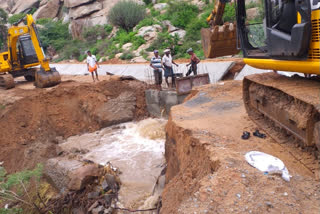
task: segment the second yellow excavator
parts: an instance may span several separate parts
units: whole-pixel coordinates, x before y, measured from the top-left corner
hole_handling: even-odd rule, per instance
[[[15,77],[24,76],[27,81],[35,81],[35,87],[42,88],[54,86],[60,83],[61,79],[60,75],[55,68],[50,68],[49,63],[49,59],[45,56],[34,20],[31,14],[25,17],[27,25],[23,26],[18,26],[15,23],[8,31],[7,41],[8,51],[0,53],[0,87],[7,89],[15,87],[14,79]]]

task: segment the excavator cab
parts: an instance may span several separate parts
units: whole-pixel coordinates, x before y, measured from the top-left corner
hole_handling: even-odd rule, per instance
[[[35,50],[32,42],[30,34],[26,34],[19,37],[19,52],[22,64],[25,65],[36,63],[39,63],[39,61]]]
[[[311,8],[309,0],[296,1],[294,0],[268,0],[262,1],[261,13],[257,19],[253,21],[248,19],[246,13],[245,1],[241,0],[237,0],[237,29],[239,38],[241,42],[241,46],[245,58],[262,58],[282,60],[299,60],[307,58],[310,45],[311,29]]]

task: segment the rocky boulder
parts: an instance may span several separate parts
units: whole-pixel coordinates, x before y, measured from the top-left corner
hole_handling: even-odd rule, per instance
[[[23,12],[27,12],[27,11],[32,9],[33,8],[38,8],[40,4],[40,1],[38,0],[18,0],[15,4],[15,5],[11,11],[12,14],[22,13]]]
[[[65,0],[64,3],[64,5],[68,8],[72,8],[85,4],[93,2],[95,0]]]
[[[178,36],[180,39],[184,39],[185,35],[186,35],[186,31],[181,29],[176,31],[175,31],[169,34],[173,36],[178,35]]]
[[[251,9],[247,9],[246,12],[248,20],[251,20],[256,18],[259,14],[259,8],[249,8]]]
[[[35,19],[46,18],[55,18],[58,14],[62,5],[62,2],[59,0],[48,0],[50,1],[45,1],[47,2],[46,4],[42,4],[38,10],[37,10],[33,16]],[[42,0],[41,4],[43,2]]]
[[[14,7],[16,0],[0,0],[0,8],[6,10],[4,11],[10,12],[10,10]]]
[[[179,30],[180,29],[172,25],[170,21],[168,20],[164,20],[162,23],[168,30],[169,33]]]
[[[137,36],[141,36],[147,41],[153,41],[157,36],[158,32],[162,31],[162,27],[159,25],[154,25],[152,26],[147,26],[140,28],[137,34]]]
[[[165,9],[168,5],[167,3],[159,3],[154,5],[154,9],[157,10],[161,11]]]
[[[69,12],[69,14],[70,18],[75,19],[81,18],[82,17],[87,16],[93,13],[102,9],[102,4],[99,2],[94,2],[94,3],[86,5],[83,5],[75,8],[71,8]]]

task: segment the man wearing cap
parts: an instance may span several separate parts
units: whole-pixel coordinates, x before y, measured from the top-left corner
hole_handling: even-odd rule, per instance
[[[187,66],[191,65],[186,75],[187,76],[189,76],[191,73],[192,71],[194,75],[197,75],[197,64],[201,63],[200,62],[200,59],[194,54],[196,53],[194,53],[192,48],[189,48],[187,51],[187,53],[191,56],[190,61],[189,65],[188,63]]]
[[[170,53],[170,50],[168,49],[167,48],[164,52],[165,54],[162,59],[162,63],[165,71],[164,73],[165,79],[166,82],[168,87],[170,87],[168,80],[169,75],[170,76],[172,80],[172,87],[175,87],[175,79],[173,71],[173,64],[177,66],[180,66],[174,62]]]
[[[162,59],[159,55],[159,54],[158,50],[154,50],[154,57],[151,58],[150,65],[154,70],[155,83],[159,90],[161,90],[162,78],[162,70],[163,68],[162,63]]]

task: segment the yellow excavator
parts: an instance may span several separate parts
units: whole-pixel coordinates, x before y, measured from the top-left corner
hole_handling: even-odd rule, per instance
[[[35,81],[35,87],[42,88],[54,86],[60,83],[61,79],[60,75],[55,68],[50,68],[49,63],[49,59],[45,56],[34,20],[33,19],[32,15],[28,15],[24,18],[27,24],[28,25],[22,26],[14,25],[8,29],[7,43],[8,51],[0,53],[0,87],[7,89],[15,87],[14,77],[24,76],[27,81]]]
[[[252,120],[262,128],[273,138],[280,142],[295,142],[305,149],[319,155],[320,147],[320,84],[319,80],[320,70],[320,0],[260,0],[258,18],[252,19],[247,14],[246,0],[235,0],[234,5],[236,12],[236,26],[231,34],[227,27],[227,32],[223,32],[225,24],[221,27],[221,19],[226,1],[216,1],[216,7],[208,19],[211,25],[211,29],[202,29],[202,42],[205,54],[209,58],[226,55],[233,55],[238,44],[242,51],[245,63],[255,68],[276,71],[267,73],[250,75],[244,78],[243,85],[243,99],[248,114]],[[277,71],[299,72],[305,75],[294,75],[289,77],[277,74]],[[214,30],[222,27],[221,31]],[[214,36],[219,32],[220,37]]]

